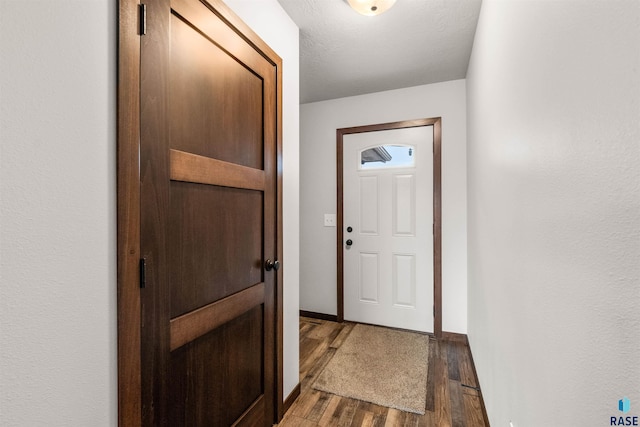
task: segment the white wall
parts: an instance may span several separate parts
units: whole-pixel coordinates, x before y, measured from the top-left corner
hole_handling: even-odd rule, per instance
[[[300,305],[302,310],[337,315],[336,278],[336,227],[323,227],[323,213],[336,213],[336,129],[346,127],[421,118],[442,117],[442,183],[443,315],[443,331],[467,333],[466,212],[466,119],[465,80],[453,81],[301,105],[300,195]]]
[[[83,1],[2,1],[0,19],[0,222],[0,426],[116,426],[116,194],[115,185],[116,121],[115,116],[117,11],[115,2],[105,0]]]
[[[640,211],[640,2],[634,1],[508,1],[484,0],[467,78],[468,120],[469,337],[491,425],[523,427],[528,426],[610,426],[610,417],[618,415],[617,400],[626,395],[632,402],[630,415],[640,415]]]
[[[276,0],[225,0],[228,5],[283,59],[283,218],[284,224],[283,237],[284,313],[284,399],[299,382],[299,277],[300,273],[299,260],[299,131],[299,43],[298,28],[284,11]]]
[[[112,426],[117,424],[116,345],[116,126],[115,111],[116,77],[117,2],[107,0],[1,1],[0,21],[0,223],[0,426]],[[297,169],[298,143],[298,31],[275,0],[246,2],[239,0],[232,5],[285,60],[284,92],[285,292],[285,394],[298,382],[298,289],[297,235],[298,184]]]

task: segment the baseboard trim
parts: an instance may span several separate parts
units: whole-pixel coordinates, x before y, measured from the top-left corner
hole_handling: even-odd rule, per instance
[[[470,346],[471,345],[467,344],[469,348],[470,361],[473,369],[473,373],[478,389],[481,402],[481,405],[484,418],[485,425],[489,426],[489,418],[487,413],[483,395],[475,364],[472,351]]]
[[[331,321],[337,322],[337,317],[336,315],[332,315],[314,312],[302,310],[300,310],[300,316],[303,317],[315,318],[316,319]]]
[[[301,393],[301,385],[299,382],[294,388],[292,391],[285,400],[284,402],[283,409],[283,417],[290,408]]]
[[[462,334],[458,333],[450,332],[443,331],[442,334],[441,339],[444,341],[458,342],[464,344],[468,346],[468,338],[466,334]]]

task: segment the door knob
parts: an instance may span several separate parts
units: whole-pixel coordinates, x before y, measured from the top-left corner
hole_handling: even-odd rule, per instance
[[[353,243],[354,242],[350,239],[349,238],[346,242],[347,247],[348,246],[351,246]]]
[[[271,271],[272,269],[277,271],[280,267],[280,262],[277,260],[273,261],[269,259],[267,259],[265,263],[265,270],[267,271]]]

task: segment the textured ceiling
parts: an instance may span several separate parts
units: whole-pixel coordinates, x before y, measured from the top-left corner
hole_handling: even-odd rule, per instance
[[[305,103],[464,78],[466,73],[481,4],[481,0],[397,0],[396,4],[384,14],[374,17],[363,16],[352,10],[344,0],[278,0],[283,7],[300,29],[300,102]]]

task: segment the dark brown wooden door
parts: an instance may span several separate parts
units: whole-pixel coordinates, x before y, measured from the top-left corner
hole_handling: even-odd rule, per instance
[[[155,0],[147,2],[146,35],[141,38],[141,154],[141,253],[145,260],[146,285],[141,291],[142,421],[145,426],[192,426],[271,425],[274,420],[276,356],[275,335],[275,271],[265,271],[265,262],[276,257],[276,190],[277,87],[275,66],[210,5],[196,0]]]

